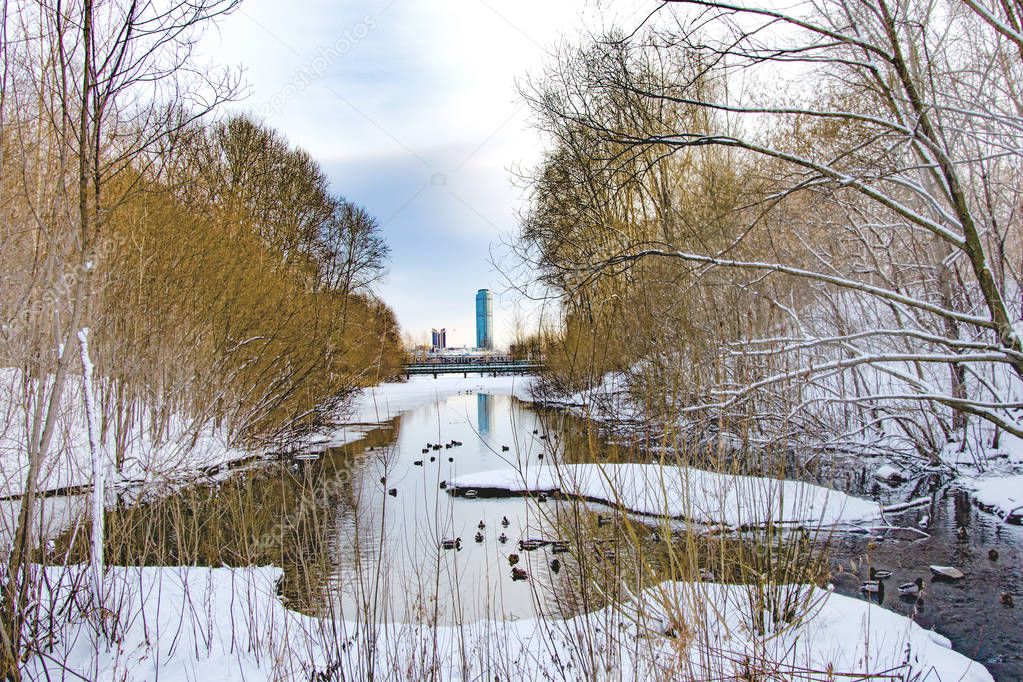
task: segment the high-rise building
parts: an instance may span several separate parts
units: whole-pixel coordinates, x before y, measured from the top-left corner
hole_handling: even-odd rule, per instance
[[[446,327],[441,329],[432,329],[432,346],[434,350],[442,350],[446,348]]]
[[[490,350],[493,349],[493,298],[491,292],[487,289],[479,289],[476,295],[476,344],[477,348]]]

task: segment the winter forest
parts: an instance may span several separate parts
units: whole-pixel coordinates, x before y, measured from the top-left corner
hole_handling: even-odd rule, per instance
[[[3,0],[0,48],[0,676],[5,680],[904,680],[1023,681],[1023,397],[1023,4],[1016,0],[798,0],[792,3],[698,0],[630,0],[433,7],[403,0],[289,8],[255,0]]]

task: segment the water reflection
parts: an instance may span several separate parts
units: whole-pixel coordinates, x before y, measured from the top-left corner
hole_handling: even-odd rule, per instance
[[[1023,592],[1023,529],[1006,526],[973,508],[967,496],[924,476],[900,489],[878,491],[861,462],[845,467],[818,459],[816,471],[794,466],[792,471],[854,493],[893,501],[937,490],[933,506],[889,517],[889,521],[913,527],[923,513],[931,516],[930,538],[919,542],[839,533],[825,540],[798,535],[686,533],[632,523],[599,505],[524,497],[476,499],[451,498],[441,485],[457,475],[541,461],[638,461],[645,456],[634,447],[609,445],[593,424],[551,411],[534,411],[509,397],[478,393],[455,396],[407,413],[357,443],[326,453],[318,460],[284,462],[236,475],[216,485],[194,486],[154,503],[111,510],[107,516],[107,557],[114,564],[275,565],[286,570],[280,591],[290,607],[311,613],[364,621],[404,620],[449,623],[489,618],[523,618],[542,613],[565,616],[595,609],[613,599],[664,579],[703,577],[749,583],[751,573],[781,576],[781,582],[823,581],[827,569],[864,562],[896,571],[899,581],[927,575],[928,563],[960,566],[969,576],[960,583],[929,585],[924,608],[915,614],[920,623],[950,637],[958,650],[980,659],[998,675],[1023,675],[1017,635],[1023,628],[1023,610],[1002,607],[997,602],[1000,591]],[[570,552],[555,552],[551,546],[522,551],[518,541],[534,538],[567,540]],[[857,596],[861,574],[836,579],[839,591]],[[86,533],[78,533],[71,561],[87,559]],[[884,606],[912,616],[914,606],[892,598]],[[512,555],[530,580],[512,581]],[[459,538],[461,549],[443,550],[443,540]],[[72,539],[70,533],[58,543],[58,556]],[[822,568],[829,540],[833,560]],[[989,548],[1001,553],[998,562],[987,559]]]
[[[481,435],[489,435],[491,428],[491,424],[494,412],[494,403],[492,394],[480,393],[477,396],[477,418],[478,430]]]

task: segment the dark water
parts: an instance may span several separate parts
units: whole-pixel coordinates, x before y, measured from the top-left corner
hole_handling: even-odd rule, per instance
[[[117,564],[280,565],[286,570],[280,593],[290,606],[308,612],[374,622],[401,620],[445,623],[529,617],[539,614],[568,615],[601,606],[622,583],[634,591],[660,578],[691,578],[697,567],[671,559],[671,545],[647,528],[603,523],[610,511],[598,505],[523,497],[467,499],[448,495],[440,483],[457,475],[507,467],[544,457],[574,461],[643,459],[635,449],[611,447],[583,422],[554,411],[537,412],[511,398],[474,393],[455,396],[409,412],[359,441],[312,459],[277,463],[243,472],[213,486],[194,486],[171,498],[108,513],[108,559]],[[998,680],[1023,680],[1023,603],[1011,609],[999,603],[1003,591],[1023,598],[1023,528],[1007,525],[971,506],[968,495],[927,476],[892,489],[862,474],[867,465],[855,460],[806,470],[793,468],[788,473],[887,503],[932,494],[932,504],[888,517],[892,524],[915,527],[925,513],[930,519],[926,539],[911,533],[832,533],[827,539],[828,555],[810,549],[819,563],[785,577],[834,581],[839,592],[856,596],[870,565],[894,571],[884,605],[950,638],[955,649],[985,664]],[[722,540],[704,539],[693,553],[702,562],[722,551],[745,553],[737,565],[776,570],[777,558],[760,550],[765,538],[732,538],[726,551]],[[922,606],[898,599],[893,586],[920,576],[927,582]],[[534,551],[519,551],[517,541],[532,538],[569,540],[572,552],[555,555],[548,546]],[[929,564],[954,565],[968,576],[954,583],[932,581]],[[508,557],[514,553],[530,579],[513,581]],[[742,580],[741,571],[731,572],[718,561],[718,579]],[[460,538],[460,550],[443,550],[442,540]],[[427,444],[447,444],[462,443],[422,453]]]
[[[1001,595],[1006,592],[1014,595],[1016,603],[1023,601],[1023,528],[1003,523],[972,505],[968,493],[947,486],[936,493],[931,504],[920,509],[889,516],[889,521],[899,525],[916,526],[923,514],[928,516],[927,538],[911,540],[902,533],[866,537],[846,534],[832,538],[832,563],[848,568],[852,559],[860,564],[859,576],[866,577],[869,565],[894,571],[889,586],[924,578],[925,588],[921,606],[911,599],[902,599],[889,588],[882,605],[892,610],[915,619],[922,626],[933,629],[950,639],[956,650],[984,664],[997,680],[1023,680],[1023,602],[1010,607],[1001,604]],[[929,569],[930,565],[956,566],[967,576],[957,581],[935,579]],[[852,595],[858,594],[858,579],[835,577],[837,591]],[[997,551],[997,559],[988,558],[991,549]]]

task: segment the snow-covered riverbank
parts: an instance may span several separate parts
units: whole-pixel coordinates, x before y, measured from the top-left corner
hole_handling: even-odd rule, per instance
[[[405,382],[388,382],[362,390],[344,414],[337,417],[345,424],[339,429],[312,437],[310,441],[315,447],[336,447],[360,439],[369,431],[386,426],[394,418],[404,412],[462,393],[470,392],[512,396],[531,403],[533,380],[531,376],[473,376],[441,375],[436,378],[425,376],[413,377]]]
[[[44,617],[56,616],[51,648],[27,661],[27,679],[88,679],[178,682],[197,680],[257,680],[366,679],[372,671],[374,679],[505,680],[577,679],[661,679],[680,674],[729,679],[752,670],[786,671],[803,679],[829,679],[839,671],[844,679],[883,671],[897,680],[987,682],[993,679],[984,667],[951,650],[948,640],[874,604],[807,587],[806,598],[813,606],[805,621],[757,634],[746,585],[663,583],[624,604],[565,620],[549,618],[499,622],[481,621],[450,628],[409,623],[378,626],[346,620],[312,618],[286,609],[274,593],[282,572],[274,568],[115,568],[108,573],[108,600],[120,606],[106,624],[118,636],[107,639],[95,632],[96,621],[86,614],[88,598],[79,593],[66,613],[54,607],[68,602],[84,569],[72,567],[65,573],[49,568],[51,591],[42,595]],[[665,604],[686,604],[691,611],[685,626],[678,626]]]
[[[652,464],[546,464],[542,462],[522,466],[460,476],[448,482],[449,490],[455,494],[464,494],[466,490],[515,493],[559,493],[601,502],[641,514],[737,527],[773,524],[807,524],[812,526],[860,523],[880,519],[883,511],[877,503],[811,484],[767,478],[722,474],[690,468]]]
[[[369,431],[384,427],[400,413],[467,391],[513,396],[530,401],[531,377],[443,376],[437,379],[417,376],[406,382],[390,382],[361,390],[342,414],[335,415],[335,419],[345,425],[328,432],[314,435],[295,447],[336,447],[360,439]],[[126,441],[121,480],[142,484],[166,483],[193,479],[197,474],[268,453],[231,446],[228,431],[209,423],[197,426],[187,419],[172,419],[157,443],[145,428]],[[53,455],[48,458],[40,477],[39,488],[45,492],[90,485],[92,474],[80,381],[70,381],[65,390],[57,421]],[[0,497],[15,497],[21,494],[28,465],[24,411],[14,400],[16,392],[8,388],[16,378],[13,370],[0,370],[0,414],[8,415],[5,429],[0,430]],[[106,458],[112,463],[113,445],[108,439],[100,443]]]

